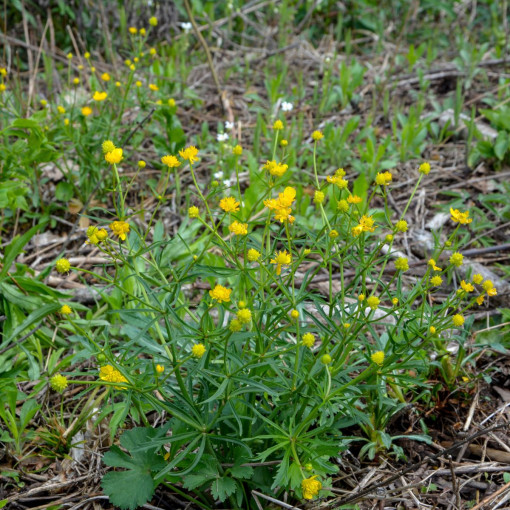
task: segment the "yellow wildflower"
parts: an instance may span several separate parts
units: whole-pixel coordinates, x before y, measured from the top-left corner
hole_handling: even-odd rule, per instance
[[[159,89],[159,87],[155,84],[149,84],[149,89],[153,91],[158,91]]]
[[[113,234],[119,237],[122,241],[126,240],[126,235],[130,230],[130,226],[127,222],[123,221],[114,221],[114,222],[110,224],[110,229],[112,230]]]
[[[276,274],[280,276],[281,272],[282,266],[289,265],[291,264],[292,260],[292,258],[290,254],[285,250],[284,251],[280,251],[276,254],[275,258],[270,260],[270,263],[275,264],[277,265],[276,270]]]
[[[291,309],[290,315],[292,319],[298,319],[299,317],[299,311],[295,309],[293,309],[292,311]]]
[[[480,307],[483,304],[484,300],[484,295],[481,295],[476,298],[477,305],[478,304]]]
[[[220,303],[224,302],[228,302],[230,301],[230,297],[232,290],[225,287],[221,285],[217,284],[213,289],[209,291],[210,297],[215,300],[216,300]]]
[[[324,354],[321,358],[321,362],[325,365],[327,365],[331,363],[332,361],[332,359],[330,355],[328,354]]]
[[[254,262],[258,260],[261,256],[261,253],[259,252],[255,249],[251,248],[252,249],[249,249],[247,253],[247,257],[250,262]]]
[[[205,346],[201,343],[197,343],[199,344],[194,344],[191,350],[192,351],[192,355],[197,358],[200,358],[205,354],[206,350]]]
[[[431,285],[437,287],[438,287],[442,284],[443,280],[442,279],[439,275],[434,275],[430,280]]]
[[[237,221],[234,221],[229,227],[229,231],[235,235],[246,235],[248,232],[248,224],[244,223],[241,223]]]
[[[276,120],[273,125],[273,129],[277,131],[282,130],[283,130],[284,126],[282,121],[280,120]]]
[[[460,284],[462,289],[466,292],[469,293],[474,291],[474,286],[470,283],[466,283],[463,279]]]
[[[108,382],[119,383],[128,382],[126,378],[122,374],[122,373],[111,365],[106,365],[100,368],[99,377],[102,381]]]
[[[325,194],[321,191],[320,190],[316,190],[314,194],[314,203],[318,204],[322,204],[323,203],[325,198]]]
[[[317,142],[318,141],[325,137],[324,136],[322,132],[318,130],[315,130],[312,134],[312,139]]]
[[[409,268],[408,259],[404,257],[399,257],[395,262],[395,268],[401,271],[405,271],[409,270]]]
[[[157,26],[158,22],[158,19],[154,16],[150,18],[149,19],[149,24],[154,27]]]
[[[129,27],[129,29],[128,29],[130,34],[135,35],[136,35],[138,31],[136,27]]]
[[[380,303],[380,301],[378,297],[374,296],[371,296],[367,298],[367,304],[372,310],[376,310],[378,307]]]
[[[55,374],[55,375],[51,377],[49,382],[52,389],[56,391],[61,393],[66,389],[68,385],[68,381],[66,377],[60,374]]]
[[[232,150],[232,153],[237,156],[243,155],[242,154],[243,150],[242,146],[238,144],[239,145],[234,146]]]
[[[66,305],[64,305],[60,308],[59,313],[62,315],[68,315],[72,314],[72,310],[70,306]]]
[[[60,106],[57,106],[57,109],[60,114],[64,114],[66,113],[66,109],[62,106],[58,105]]]
[[[107,82],[111,80],[111,78],[109,74],[110,73],[104,72],[101,76],[101,78],[102,80]]]
[[[88,106],[84,106],[81,110],[82,115],[86,117],[92,114],[93,112],[93,110]]]
[[[463,256],[461,253],[457,252],[456,252],[452,254],[449,260],[450,260],[450,263],[454,266],[459,267],[462,265],[463,261]]]
[[[62,258],[57,261],[55,265],[57,272],[61,273],[61,274],[65,273],[69,271],[71,266],[69,260],[65,258]]]
[[[243,308],[237,312],[236,316],[240,323],[243,324],[247,324],[251,322],[252,318],[252,314],[250,310],[246,308]]]
[[[384,186],[388,186],[392,181],[392,174],[388,171],[387,171],[383,173],[377,173],[376,178],[375,180],[377,185]]]
[[[139,160],[137,164],[137,166],[141,169],[145,168],[146,166],[146,162],[142,160]]]
[[[107,97],[107,93],[105,92],[94,91],[93,100],[100,102],[100,101],[104,101]]]
[[[233,197],[228,196],[230,197],[225,197],[221,199],[219,204],[221,209],[227,213],[231,213],[239,211],[239,202]]]
[[[430,326],[429,330],[430,334],[434,335],[435,333],[436,335],[436,328],[434,326]]]
[[[229,327],[230,331],[234,332],[238,332],[241,331],[242,327],[242,326],[241,322],[237,319],[232,319],[229,325]]]
[[[307,332],[309,333],[305,333],[302,338],[302,343],[305,347],[312,348],[315,343],[315,336],[311,333]]]
[[[463,325],[465,321],[464,317],[460,314],[457,314],[452,317],[452,321],[454,325],[455,326],[459,327]]]
[[[190,218],[198,218],[199,216],[199,208],[195,206],[191,206],[188,210],[188,214]]]
[[[291,208],[296,196],[296,190],[291,187],[286,187],[283,193],[279,193],[278,199],[269,199],[264,201],[264,205],[274,212],[275,219],[281,222],[288,221],[292,223],[293,219],[291,215]]]
[[[384,362],[385,357],[385,353],[382,351],[377,351],[371,355],[371,358],[372,362],[380,366],[382,366]]]
[[[401,232],[406,232],[408,229],[408,225],[406,221],[404,220],[399,220],[395,225],[395,227],[396,231]]]
[[[490,280],[485,280],[482,285],[483,289],[487,292],[488,296],[495,296],[497,295],[497,291],[492,281]]]
[[[399,299],[395,297],[396,298],[392,298],[392,304],[395,306],[397,306],[399,302]]]
[[[339,236],[339,234],[337,230],[334,229],[329,232],[329,237],[334,240],[335,239]]]
[[[457,209],[450,208],[451,220],[456,223],[463,224],[468,224],[472,222],[473,220],[469,218],[469,211],[464,212],[461,212]]]
[[[436,265],[436,261],[433,259],[429,259],[428,261],[428,265],[432,267],[434,271],[442,271],[442,269]]]
[[[105,159],[108,163],[112,164],[116,164],[120,162],[123,158],[123,150],[120,148],[115,148],[114,150],[105,154]]]
[[[351,204],[358,204],[362,202],[362,198],[356,195],[352,195],[352,194],[347,198],[347,202]]]
[[[162,374],[164,371],[164,366],[163,366],[159,364],[157,364],[155,368],[157,373],[158,374]]]
[[[161,162],[170,168],[177,168],[181,164],[177,157],[172,155],[166,155],[161,158]]]
[[[431,169],[430,164],[427,162],[425,162],[421,164],[419,168],[419,172],[425,175],[428,175]]]
[[[349,207],[349,203],[345,199],[341,199],[343,200],[338,201],[337,205],[337,209],[341,212],[345,213],[348,211]]]
[[[483,276],[480,274],[477,274],[473,275],[473,282],[478,285],[482,283],[483,279]]]
[[[179,153],[182,159],[187,160],[188,160],[190,164],[192,164],[196,161],[198,161],[198,156],[197,158],[198,150],[195,146],[190,146],[180,151],[179,152]]]

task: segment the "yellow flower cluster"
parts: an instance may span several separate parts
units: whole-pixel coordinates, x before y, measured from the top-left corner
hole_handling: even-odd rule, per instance
[[[193,356],[199,359],[205,354],[206,350],[205,346],[201,343],[197,343],[199,344],[194,344],[191,350]]]
[[[305,333],[302,338],[302,343],[305,347],[312,348],[315,343],[315,336],[311,333]]]
[[[281,222],[288,221],[293,224],[294,218],[291,214],[292,210],[291,209],[296,196],[296,190],[291,187],[286,187],[284,191],[278,195],[278,199],[269,199],[264,201],[264,205],[274,213],[274,218]]]
[[[68,259],[64,258],[62,258],[57,261],[55,265],[57,272],[62,273],[62,274],[68,272],[70,269],[71,265]]]
[[[292,258],[290,254],[285,250],[284,251],[280,251],[276,254],[275,258],[270,260],[270,263],[275,264],[277,265],[276,270],[276,274],[280,276],[281,272],[282,266],[286,265],[290,265],[292,261]]]
[[[198,159],[197,155],[198,153],[198,149],[194,146],[190,146],[180,151],[179,152],[179,156],[180,154],[181,158],[187,161],[191,164],[199,160]]]
[[[219,204],[221,209],[227,213],[231,213],[239,211],[239,202],[233,197],[225,197],[221,199]]]
[[[126,234],[130,231],[130,227],[128,223],[124,221],[114,221],[114,222],[110,224],[110,229],[112,230],[113,234],[119,237],[122,241],[126,240]]]
[[[371,355],[371,358],[372,362],[380,366],[382,366],[384,362],[385,357],[385,353],[382,351],[377,351]]]
[[[388,186],[392,181],[393,176],[392,175],[389,171],[387,171],[383,173],[377,173],[376,178],[375,180],[377,185],[384,186]]]
[[[181,164],[180,162],[175,156],[171,155],[166,155],[161,158],[162,163],[169,167],[170,168],[177,168]]]
[[[456,223],[463,224],[468,224],[472,222],[473,221],[469,216],[469,211],[464,212],[461,212],[457,209],[450,208],[451,220]]]
[[[359,224],[352,228],[352,235],[356,237],[360,235],[363,232],[375,232],[374,220],[371,216],[363,215],[360,219]]]
[[[52,389],[56,391],[61,393],[66,389],[68,385],[68,381],[66,377],[60,374],[57,374],[51,377],[49,382]]]
[[[100,368],[99,377],[101,380],[106,382],[121,383],[128,382],[126,378],[122,374],[122,373],[111,365],[106,365]]]
[[[322,488],[322,483],[317,479],[318,475],[311,476],[313,477],[302,480],[301,484],[303,496],[303,498],[308,500],[313,499],[313,497],[317,495]]]
[[[230,301],[230,297],[232,290],[228,289],[221,285],[217,284],[213,289],[209,291],[211,298],[219,302],[220,303],[224,302],[228,302]]]
[[[241,223],[237,221],[234,221],[229,227],[229,231],[235,235],[246,235],[248,232],[248,224],[244,223]]]
[[[263,167],[264,169],[269,171],[270,175],[277,177],[282,177],[288,169],[288,165],[282,163],[278,163],[274,160],[270,161],[267,161],[265,165]]]
[[[87,228],[86,234],[88,238],[87,244],[92,244],[96,245],[106,240],[108,236],[107,230],[103,229],[99,229],[95,226],[91,226]]]

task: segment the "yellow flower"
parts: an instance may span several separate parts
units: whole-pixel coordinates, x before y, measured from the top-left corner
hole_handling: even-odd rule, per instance
[[[345,199],[341,199],[343,200],[338,201],[337,205],[337,209],[341,212],[345,213],[348,211],[349,207],[349,203]]]
[[[141,28],[139,31],[140,35],[144,36],[146,35],[146,31],[145,28]],[[139,55],[143,57],[143,52]]]
[[[142,160],[139,160],[137,164],[137,166],[141,169],[145,168],[146,166],[146,162]]]
[[[241,223],[237,221],[234,221],[229,227],[229,231],[235,235],[246,235],[248,232],[248,224],[244,223]]]
[[[460,284],[462,289],[466,292],[469,293],[474,291],[474,286],[470,283],[466,283],[463,279]]]
[[[142,82],[139,80],[138,79],[135,83],[135,84],[137,87],[141,87],[142,86]],[[134,70],[133,68],[132,70]]]
[[[254,262],[258,260],[261,256],[261,253],[259,252],[255,249],[251,248],[252,249],[249,249],[247,253],[247,257],[250,262]]]
[[[483,279],[483,276],[480,274],[477,274],[473,275],[473,282],[478,285],[482,283]]]
[[[478,304],[480,307],[483,304],[484,300],[484,295],[481,295],[476,298],[477,305]]]
[[[149,84],[149,89],[153,91],[158,91],[159,89],[159,87],[155,84]]]
[[[121,86],[121,82],[120,81],[116,81],[115,84],[116,87],[120,87]]]
[[[243,155],[242,154],[243,150],[242,146],[238,144],[239,145],[234,146],[232,150],[232,153],[237,156]]]
[[[457,314],[452,317],[452,321],[454,325],[458,327],[463,325],[465,321],[464,317],[460,314]]]
[[[172,155],[166,155],[161,158],[161,162],[170,168],[177,168],[181,164],[177,157]]]
[[[41,98],[40,103],[42,107],[46,107],[48,103],[47,100],[43,99],[42,100]]]
[[[392,299],[392,304],[395,306],[397,306],[399,302],[399,299],[395,297],[395,298]]]
[[[72,310],[70,306],[66,305],[64,305],[60,308],[59,313],[62,315],[68,315],[72,314]]]
[[[284,139],[283,138],[280,142],[280,144],[283,148],[284,147],[288,146],[288,140]]]
[[[89,53],[91,52],[85,52],[84,57],[86,60],[90,59],[91,54]]]
[[[456,252],[452,254],[449,260],[450,260],[450,263],[454,266],[459,267],[462,265],[463,261],[463,256],[461,253],[457,252]]]
[[[158,19],[154,16],[150,18],[149,19],[149,24],[154,27],[157,26],[158,22]]]
[[[194,357],[200,359],[205,354],[206,350],[205,346],[201,343],[197,343],[199,344],[194,344],[191,350]]]
[[[495,296],[497,295],[497,291],[492,281],[490,280],[486,280],[484,281],[482,286],[485,291],[487,292],[488,296]]]
[[[334,240],[335,239],[339,236],[339,234],[337,230],[334,229],[329,232],[329,237]]]
[[[408,259],[404,257],[399,257],[395,262],[395,268],[401,271],[405,271],[409,270],[409,268]]]
[[[168,99],[168,106],[172,108],[176,106],[176,102],[175,101],[173,98],[169,98],[171,99]]]
[[[380,303],[380,301],[378,297],[374,296],[371,296],[367,298],[367,304],[372,310],[376,310],[378,307]]]
[[[241,331],[242,327],[242,326],[241,322],[237,319],[232,319],[232,320],[229,325],[229,327],[230,331],[234,332],[238,332]]]
[[[273,125],[273,129],[278,131],[279,130],[283,130],[284,126],[282,121],[280,120],[276,120]]]
[[[321,140],[324,136],[322,132],[318,130],[315,130],[312,134],[312,139],[317,142],[317,141]]]
[[[111,80],[111,79],[110,75],[106,72],[102,74],[101,77],[102,80],[107,82]]]
[[[382,351],[377,351],[371,355],[371,358],[372,362],[380,366],[382,366],[384,362],[385,357],[385,353]]]
[[[430,326],[429,330],[430,334],[434,335],[435,333],[436,335],[436,328],[434,326]]]
[[[70,122],[70,121],[67,117],[65,120],[64,118],[64,122],[65,126],[68,126]]]
[[[288,168],[288,165],[284,164],[278,163],[274,160],[270,161],[267,161],[263,168],[267,170],[269,170],[270,175],[278,177],[280,177],[284,175]]]
[[[96,70],[97,69],[93,66],[92,67],[91,65],[90,70],[93,74]]]
[[[220,200],[220,201],[219,205],[222,210],[228,213],[236,212],[239,211],[239,202],[233,197],[225,197]]]
[[[314,203],[318,204],[322,204],[323,203],[325,198],[325,194],[321,191],[320,190],[316,190],[314,194]]]
[[[114,144],[111,140],[107,140],[102,143],[102,150],[104,154],[111,152],[114,150],[115,150],[116,146]]]
[[[429,259],[428,261],[428,265],[432,267],[434,271],[442,271],[442,269],[436,265],[436,261],[433,259]]]
[[[264,201],[264,205],[272,211],[274,212],[275,219],[283,223],[285,221],[293,222],[293,218],[291,215],[291,208],[296,196],[296,190],[291,187],[286,187],[283,193],[279,193],[278,199],[269,199]]]
[[[138,31],[136,27],[129,27],[129,33],[133,34],[131,35],[136,35]]]
[[[427,162],[425,162],[421,164],[419,168],[419,172],[425,175],[428,175],[431,169],[430,164]]]
[[[50,385],[52,389],[56,391],[61,393],[66,389],[68,385],[68,381],[66,377],[60,374],[56,374],[50,378]]]
[[[434,275],[430,280],[431,285],[437,287],[438,287],[442,284],[443,280],[442,279],[439,275]]]
[[[395,227],[396,231],[401,232],[406,232],[408,229],[408,225],[406,221],[404,220],[399,220],[395,225]]]
[[[69,260],[65,258],[62,258],[57,261],[55,265],[57,272],[61,273],[61,274],[65,273],[69,271],[71,266]]]
[[[122,373],[111,365],[106,365],[100,368],[99,377],[101,380],[106,382],[121,383],[128,382],[126,378],[122,374]]]
[[[99,229],[95,234],[98,240],[99,241],[101,242],[107,239],[108,235],[108,232],[104,229]]]
[[[377,173],[376,178],[375,180],[377,185],[384,186],[388,186],[392,181],[392,174],[388,171],[387,171],[383,173]]]
[[[60,114],[64,114],[66,113],[66,109],[63,107],[59,105],[58,107],[57,105],[57,109]]]
[[[73,54],[71,52],[67,54],[67,59],[70,60],[73,58]]]
[[[112,230],[113,234],[119,237],[122,241],[126,240],[126,235],[130,230],[130,226],[127,222],[123,221],[114,221],[114,222],[110,224],[110,229]]]
[[[4,83],[0,83],[0,92],[4,92],[6,89],[6,85]]]
[[[7,71],[4,67],[0,67],[0,75],[4,77],[7,75]]]
[[[209,291],[210,297],[215,300],[216,300],[220,303],[224,302],[228,302],[230,301],[230,297],[232,290],[228,289],[221,285],[217,284],[213,289]]]
[[[347,198],[347,202],[351,204],[358,204],[362,202],[362,198],[356,195],[352,195],[352,194]]]
[[[305,333],[302,338],[302,343],[305,347],[312,348],[315,343],[315,336],[311,333]]]
[[[187,160],[192,164],[196,161],[198,161],[197,155],[198,153],[198,149],[194,146],[190,146],[180,151],[179,152],[179,153],[182,159]]]
[[[114,150],[105,154],[105,159],[108,163],[112,164],[116,164],[120,162],[123,158],[123,150],[120,148],[115,148]]]
[[[281,273],[282,266],[291,264],[292,258],[290,254],[285,250],[284,251],[280,251],[276,254],[275,258],[270,260],[270,263],[275,264],[277,265],[276,272],[277,275],[280,275]]]
[[[237,318],[241,324],[248,324],[251,322],[252,318],[252,314],[250,310],[246,308],[243,308],[237,312]]]
[[[358,295],[358,300],[359,302],[363,302],[364,301],[366,296],[364,296],[366,295],[362,293]]]
[[[467,211],[463,213],[458,210],[458,209],[453,210],[455,209],[450,208],[451,220],[456,223],[463,224],[468,224],[472,222],[473,220],[469,218],[469,211]]]
[[[344,329],[346,329],[350,328],[351,324],[349,323],[344,323],[343,325]]]
[[[100,102],[100,101],[104,101],[107,97],[107,93],[105,92],[94,91],[93,100]]]
[[[303,251],[303,255],[306,256],[310,255],[311,251],[311,249],[307,248],[306,247]]]
[[[163,366],[159,364],[157,364],[155,368],[157,373],[158,374],[162,374],[164,371],[164,366]]]
[[[293,309],[292,311],[291,309],[290,315],[292,319],[298,319],[299,317],[299,311],[295,309]]]
[[[328,354],[324,354],[321,358],[321,362],[325,365],[327,365],[331,363],[332,359],[330,355]]]
[[[387,234],[385,237],[385,242],[389,244],[390,243],[393,241],[394,237],[392,234]]]
[[[199,216],[199,208],[195,206],[191,206],[188,210],[188,214],[190,218],[198,218]]]
[[[81,110],[82,115],[86,117],[92,114],[93,112],[93,110],[88,106],[84,106]]]

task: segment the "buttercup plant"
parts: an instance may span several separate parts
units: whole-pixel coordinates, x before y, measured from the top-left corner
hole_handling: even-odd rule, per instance
[[[328,493],[329,478],[338,468],[329,459],[353,441],[337,434],[352,419],[359,420],[366,435],[361,453],[372,457],[385,449],[398,455],[402,452],[385,431],[389,417],[406,403],[406,396],[420,389],[420,379],[408,377],[409,371],[427,372],[426,347],[442,348],[442,336],[454,338],[456,328],[464,328],[466,312],[484,297],[497,293],[491,283],[476,275],[443,302],[426,299],[463,263],[458,244],[458,229],[469,222],[469,213],[452,209],[453,233],[435,247],[424,274],[411,285],[403,279],[410,270],[409,259],[393,255],[393,244],[409,227],[404,215],[429,168],[425,162],[417,169],[416,186],[401,216],[396,218],[386,199],[394,177],[388,170],[375,176],[367,200],[353,194],[341,168],[321,181],[315,150],[324,137],[318,129],[311,135],[314,166],[315,203],[321,218],[314,231],[302,231],[298,203],[303,198],[300,186],[279,185],[279,167],[277,139],[285,128],[282,121],[274,122],[273,157],[259,172],[266,185],[265,194],[248,207],[239,185],[226,197],[216,188],[203,187],[195,177],[195,166],[200,160],[200,152],[193,144],[160,159],[167,168],[189,168],[195,185],[195,204],[188,209],[189,226],[198,221],[199,250],[170,265],[162,264],[162,251],[174,241],[150,242],[150,232],[141,230],[124,203],[132,182],[121,176],[116,165],[133,164],[129,155],[110,141],[103,142],[104,160],[112,170],[114,203],[118,219],[106,225],[91,226],[86,235],[110,261],[108,272],[86,271],[71,267],[65,258],[56,263],[57,272],[84,271],[115,289],[117,303],[109,302],[121,321],[136,321],[138,334],[127,344],[117,342],[107,330],[85,331],[71,314],[66,321],[98,355],[98,380],[92,384],[112,384],[112,390],[138,408],[166,411],[170,418],[156,440],[151,427],[142,428],[144,440],[132,453],[149,449],[164,463],[150,475],[151,487],[144,499],[148,500],[157,483],[182,483],[187,490],[211,489],[212,498],[242,507],[249,487],[255,487],[260,476],[271,477],[271,490],[292,490],[297,498],[312,499]],[[114,481],[121,472],[105,476],[102,486],[113,502],[128,508]],[[329,274],[327,297],[313,290],[313,279],[322,268]],[[183,282],[201,283],[198,302],[182,291]],[[307,256],[315,265],[304,276],[300,268]],[[210,264],[209,252],[220,252],[222,264]],[[50,383],[59,391],[66,390],[60,375]],[[380,398],[387,402],[384,420],[377,409]],[[266,460],[279,461],[278,468],[267,467]],[[147,355],[137,353],[143,345]],[[425,434],[414,439],[427,441]],[[173,435],[163,434],[170,427]]]

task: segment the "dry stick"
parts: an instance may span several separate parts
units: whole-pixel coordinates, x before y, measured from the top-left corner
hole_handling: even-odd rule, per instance
[[[456,443],[450,447],[436,454],[427,456],[422,460],[408,467],[401,470],[395,475],[394,475],[380,483],[371,486],[357,494],[344,499],[337,503],[338,507],[354,502],[358,501],[376,489],[382,487],[384,487],[408,473],[415,470],[427,462],[435,460],[452,452],[464,444],[472,441],[477,438],[495,430],[506,428],[510,425],[508,424],[500,424],[482,430]]]
[[[288,510],[302,510],[297,507],[288,504],[277,499],[263,494],[255,490],[252,490],[252,495],[260,497],[278,505]]]
[[[32,329],[31,331],[18,340],[0,350],[0,355],[4,354],[6,351],[20,344],[36,332],[42,327],[42,322],[41,324]]]
[[[458,481],[455,472],[451,455],[448,455],[447,457],[451,474],[452,478],[452,489],[453,489],[456,500],[456,508],[459,510],[461,509],[461,502],[460,489]]]
[[[510,482],[509,482],[503,486],[493,493],[487,497],[471,509],[472,510],[477,510],[485,505],[491,501],[507,489],[510,488]]]
[[[217,90],[221,106],[222,104],[223,113],[225,113],[227,109],[225,103],[224,91],[223,91],[218,77],[216,72],[210,51],[208,46],[204,38],[201,33],[193,15],[188,0],[184,0],[184,6],[191,23],[193,27],[195,33],[206,54],[207,61],[213,77]]]

